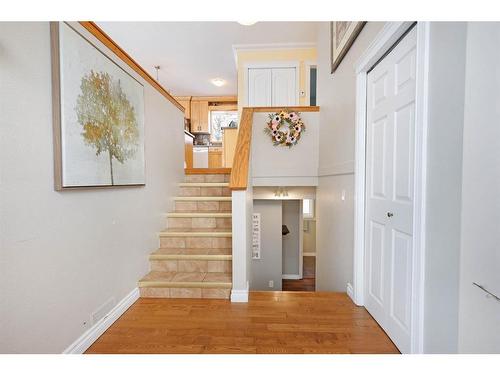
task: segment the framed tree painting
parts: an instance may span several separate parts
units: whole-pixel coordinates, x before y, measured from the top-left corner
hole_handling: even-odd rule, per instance
[[[140,186],[145,184],[144,138],[144,89],[143,84],[112,59],[117,57],[104,47],[99,48],[97,42],[92,42],[91,35],[77,24],[61,22],[51,22],[51,29],[53,111],[55,190],[81,188],[127,186]]]
[[[337,68],[359,34],[366,22],[337,21],[331,22],[331,73],[334,73]]]

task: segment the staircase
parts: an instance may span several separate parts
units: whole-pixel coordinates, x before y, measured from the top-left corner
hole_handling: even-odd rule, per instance
[[[160,248],[152,253],[149,257],[151,271],[138,282],[141,297],[162,298],[208,298],[229,299],[232,285],[232,238],[231,193],[228,187],[229,171],[223,171],[227,173],[213,174],[187,174],[184,183],[180,184],[181,195],[175,198],[175,211],[167,214],[167,229],[159,233],[160,241]]]

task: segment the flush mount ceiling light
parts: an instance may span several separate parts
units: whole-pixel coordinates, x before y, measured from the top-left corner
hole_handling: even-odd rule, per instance
[[[220,78],[215,78],[211,80],[211,83],[216,86],[219,87],[223,86],[224,84],[225,86],[226,81],[224,79]]]
[[[241,25],[246,26],[250,26],[255,24],[256,23],[258,22],[256,21],[236,21]]]

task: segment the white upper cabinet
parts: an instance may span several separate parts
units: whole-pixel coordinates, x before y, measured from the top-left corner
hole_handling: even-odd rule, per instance
[[[247,93],[248,101],[247,105],[252,107],[265,106],[263,107],[278,106],[293,106],[298,105],[297,84],[297,71],[295,67],[287,67],[283,68],[248,68],[248,89]]]
[[[248,69],[248,106],[270,106],[272,101],[272,73],[271,69],[262,68],[258,68],[254,69]]]
[[[298,104],[296,100],[297,96],[296,87],[296,68],[274,68],[271,73],[272,77],[272,95],[271,106],[293,106]]]

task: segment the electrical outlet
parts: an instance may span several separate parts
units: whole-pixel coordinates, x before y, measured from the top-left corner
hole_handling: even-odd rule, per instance
[[[269,280],[269,283],[268,284],[270,288],[273,288],[274,286],[274,280]]]

